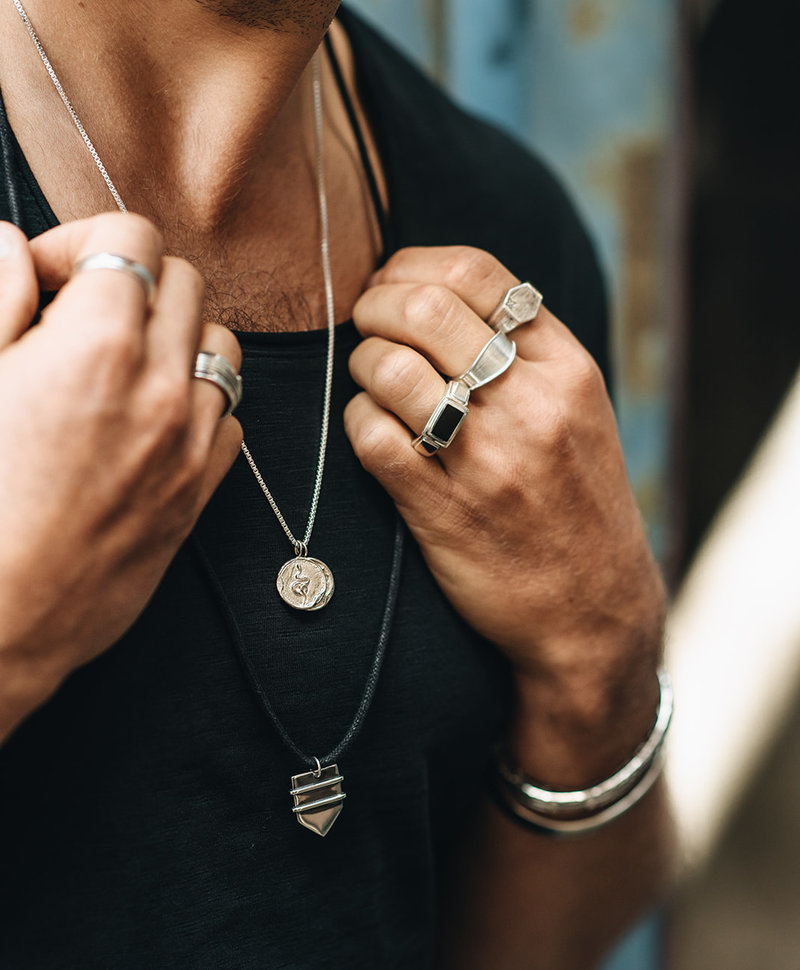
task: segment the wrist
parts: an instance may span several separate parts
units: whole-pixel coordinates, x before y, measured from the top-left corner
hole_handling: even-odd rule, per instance
[[[659,688],[657,673],[661,658],[660,643],[620,656],[612,662],[599,663],[596,655],[571,671],[565,669],[534,674],[519,671],[515,676],[515,699],[507,743],[508,751],[524,773],[548,786],[567,789],[586,787],[612,774],[628,761],[652,729],[659,702]]]
[[[664,762],[664,747],[673,712],[673,690],[669,674],[663,668],[658,671],[659,699],[656,715],[646,738],[633,752],[625,763],[611,774],[582,788],[545,786],[526,774],[502,746],[497,748],[492,789],[500,807],[526,826],[546,835],[574,836],[597,831],[626,814],[648,794],[660,777]]]

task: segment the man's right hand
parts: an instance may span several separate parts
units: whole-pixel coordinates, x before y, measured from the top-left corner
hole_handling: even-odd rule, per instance
[[[138,617],[204,506],[238,454],[243,432],[235,418],[219,419],[225,401],[216,386],[192,378],[196,353],[201,349],[224,355],[238,371],[241,361],[238,342],[225,328],[202,324],[203,283],[186,261],[164,256],[160,233],[142,217],[113,213],[59,226],[29,243],[19,229],[0,223],[0,741],[55,691],[67,675],[111,646]],[[78,259],[97,252],[117,253],[145,265],[159,282],[153,307],[148,309],[143,287],[127,273],[105,270],[71,273]],[[29,329],[41,290],[58,292],[37,326]]]

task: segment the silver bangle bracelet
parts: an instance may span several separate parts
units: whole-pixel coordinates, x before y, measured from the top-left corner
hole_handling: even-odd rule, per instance
[[[650,768],[634,788],[616,802],[598,812],[584,817],[566,818],[558,818],[535,812],[512,798],[504,798],[504,804],[509,811],[529,827],[546,835],[569,837],[597,831],[624,815],[643,799],[661,775],[665,758],[663,748]]]
[[[619,817],[635,805],[651,788],[662,770],[664,745],[673,714],[673,691],[670,677],[665,669],[658,671],[660,699],[657,717],[649,736],[630,761],[609,778],[584,790],[560,791],[543,788],[526,776],[504,756],[498,756],[496,763],[498,791],[507,807],[518,817],[538,828],[552,832],[575,833],[597,829]]]

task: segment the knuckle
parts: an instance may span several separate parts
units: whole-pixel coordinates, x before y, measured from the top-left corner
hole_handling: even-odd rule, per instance
[[[363,465],[371,470],[383,467],[389,459],[389,448],[386,436],[382,431],[377,422],[365,421],[360,423],[352,442],[355,451]]]
[[[422,284],[413,288],[406,297],[403,309],[403,319],[413,330],[429,330],[433,327],[441,326],[444,321],[448,319],[453,309],[455,298],[453,293],[444,286],[436,284]]]
[[[162,262],[162,274],[167,271],[178,279],[182,287],[192,291],[189,295],[201,301],[205,293],[205,282],[201,274],[193,264],[184,258],[168,255],[164,255]]]
[[[564,411],[558,407],[553,405],[547,408],[540,408],[536,419],[537,439],[539,447],[552,456],[558,459],[566,458],[570,450],[572,436],[569,421]]]
[[[580,392],[592,393],[604,387],[604,380],[599,367],[593,357],[584,348],[579,347],[570,355],[569,366],[571,385]]]
[[[353,442],[353,447],[359,461],[365,470],[380,480],[391,480],[395,487],[407,482],[411,474],[410,467],[414,453],[410,446],[406,448],[399,448],[396,439],[386,433],[386,429],[377,421],[363,422]]]
[[[164,248],[164,238],[159,229],[148,219],[141,215],[133,213],[109,212],[92,217],[93,229],[103,234],[112,233],[117,237],[123,232],[138,244],[162,253]]]
[[[143,346],[140,333],[134,328],[122,322],[109,319],[106,326],[93,327],[91,333],[84,337],[84,351],[91,366],[101,371],[124,369],[132,369],[139,364],[143,356]]]
[[[242,351],[239,342],[232,332],[225,327],[218,324],[207,324],[203,329],[200,349],[218,354],[224,357],[233,367],[238,372],[241,367],[242,359]]]
[[[474,247],[464,246],[452,247],[448,257],[445,278],[446,284],[458,290],[468,283],[473,287],[491,279],[497,268],[497,263],[494,257],[485,251]]]
[[[390,280],[401,279],[405,276],[406,269],[414,265],[416,258],[420,251],[420,247],[412,247],[403,247],[391,255],[382,268],[381,272],[385,280],[390,281]]]
[[[397,347],[383,353],[376,363],[374,371],[374,380],[383,398],[400,404],[413,393],[421,381],[421,358],[409,348]]]
[[[187,432],[191,418],[191,404],[190,383],[188,377],[184,380],[172,375],[159,374],[152,375],[147,390],[147,410],[153,426],[159,429],[160,436],[167,440],[182,438]]]
[[[128,213],[127,217],[130,221],[129,225],[131,233],[134,234],[138,243],[143,246],[158,252],[159,254],[163,253],[165,243],[163,235],[159,229],[149,220],[142,216]]]
[[[395,274],[402,271],[402,269],[407,260],[406,256],[407,250],[401,249],[391,255],[384,265],[381,271],[384,278],[387,280],[394,278]]]

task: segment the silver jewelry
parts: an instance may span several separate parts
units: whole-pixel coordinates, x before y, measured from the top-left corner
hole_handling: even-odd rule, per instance
[[[79,273],[97,270],[104,270],[121,271],[135,279],[143,288],[148,306],[152,306],[156,291],[156,281],[153,275],[147,267],[140,263],[121,255],[108,252],[100,252],[85,256],[76,262],[72,272],[73,276]]]
[[[417,452],[426,457],[431,457],[440,450],[449,447],[455,438],[469,410],[468,404],[471,390],[459,380],[449,382],[445,393],[428,420],[421,434],[412,441],[412,446]]]
[[[672,717],[674,701],[671,680],[667,671],[662,668],[658,673],[660,700],[656,720],[648,738],[626,765],[609,778],[587,789],[572,791],[560,791],[543,788],[527,777],[503,754],[496,759],[498,791],[507,807],[518,817],[537,828],[551,832],[565,834],[593,831],[620,817],[642,799],[656,781],[663,766],[665,743]]]
[[[488,320],[488,325],[499,332],[508,333],[520,326],[531,322],[536,319],[543,302],[543,295],[529,283],[521,283],[511,288]]]
[[[295,550],[295,558],[285,563],[279,572],[276,583],[278,592],[284,602],[295,609],[306,611],[317,611],[329,603],[334,591],[334,582],[331,570],[321,560],[308,558],[308,546],[314,526],[322,485],[329,429],[334,362],[335,330],[335,314],[332,275],[330,263],[329,220],[323,149],[323,133],[322,90],[319,57],[317,53],[313,63],[313,86],[314,120],[317,160],[317,175],[318,197],[321,225],[321,258],[325,288],[328,342],[323,410],[316,476],[309,515],[303,540],[296,539],[276,503],[244,441],[242,451],[258,483],[285,533]]]
[[[292,788],[290,792],[294,802],[293,812],[301,825],[323,837],[327,834],[341,811],[341,805],[347,795],[342,789],[343,778],[336,764],[323,768],[317,758],[315,770],[292,777]]]
[[[485,385],[499,377],[510,367],[516,356],[517,351],[516,344],[508,338],[504,332],[500,331],[493,336],[482,349],[471,366],[455,380],[465,384],[471,392]]]
[[[124,212],[128,211],[124,203],[109,176],[95,148],[64,90],[22,5],[20,0],[13,0],[15,6],[61,99],[68,111],[85,144],[96,164],[119,209]]]
[[[557,819],[529,808],[520,802],[510,800],[506,800],[507,805],[514,815],[533,829],[543,834],[564,837],[575,836],[599,830],[624,815],[643,799],[662,774],[665,759],[663,751],[654,762],[650,769],[634,788],[610,806],[592,815],[570,819]]]
[[[227,398],[228,404],[221,417],[223,419],[231,415],[242,399],[242,379],[231,364],[224,356],[202,351],[197,355],[194,374],[195,378],[208,381],[220,388]]]
[[[335,315],[332,275],[330,264],[330,241],[328,206],[323,151],[322,89],[318,53],[313,63],[313,91],[318,193],[321,228],[321,258],[325,288],[328,342],[323,411],[318,460],[311,506],[303,540],[297,540],[288,526],[244,441],[242,451],[257,481],[284,531],[295,550],[295,558],[284,564],[279,573],[276,584],[280,597],[291,607],[301,610],[317,610],[329,602],[334,590],[333,575],[326,565],[308,558],[307,549],[313,529],[321,491],[328,437],[334,363]],[[65,92],[20,1],[12,0],[34,43],[53,83],[60,95],[97,166],[119,209],[124,212],[128,211]],[[306,586],[310,590],[322,585],[324,589],[322,595],[305,595],[301,592]]]
[[[294,546],[296,558],[283,566],[278,578],[279,593],[291,607],[306,610],[319,609],[330,600],[334,587],[331,571],[318,560],[309,558],[307,545],[314,525],[320,494],[328,439],[334,359],[335,311],[330,256],[330,235],[323,152],[322,86],[318,53],[313,61],[313,90],[319,208],[322,228],[321,257],[325,288],[328,334],[328,346],[322,424],[315,485],[307,527],[302,542],[294,538],[244,442],[242,450],[257,480],[287,536]],[[326,835],[340,813],[345,796],[340,784],[343,780],[336,762],[358,735],[371,705],[385,654],[398,594],[404,542],[404,530],[398,518],[387,598],[376,651],[359,707],[346,733],[337,746],[323,759],[332,763],[323,768],[319,758],[309,758],[293,742],[275,713],[267,697],[258,695],[282,740],[299,758],[316,766],[313,771],[292,777],[291,794],[294,800],[294,813],[300,824],[322,836]],[[66,94],[19,0],[13,0],[49,74],[120,210],[126,212],[126,208]],[[210,370],[219,378],[219,368]],[[213,379],[205,372],[201,379]]]

